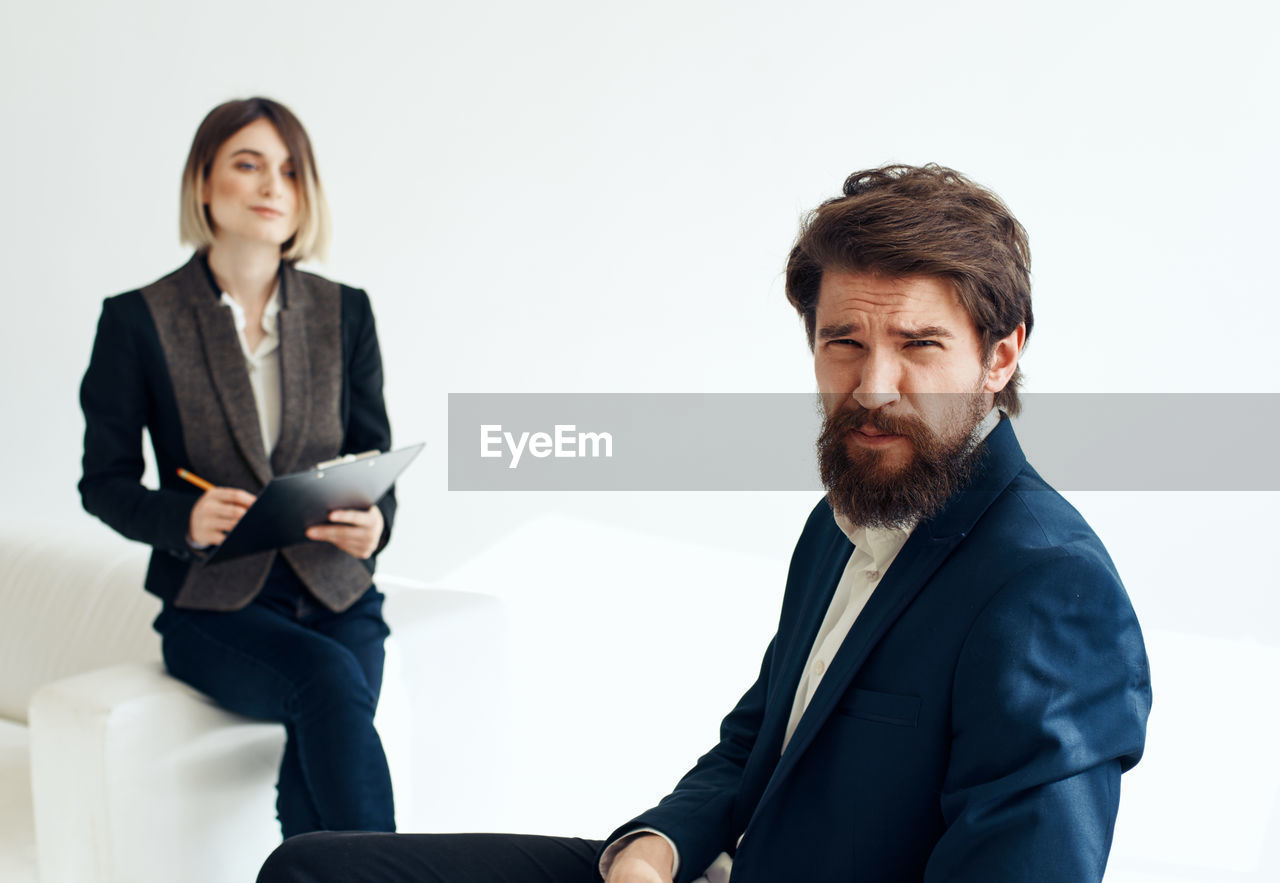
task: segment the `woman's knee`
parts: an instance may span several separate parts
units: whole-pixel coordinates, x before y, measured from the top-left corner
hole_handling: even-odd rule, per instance
[[[294,692],[293,701],[294,709],[298,714],[321,709],[345,709],[351,712],[372,716],[376,708],[376,698],[369,685],[364,671],[352,654],[344,648],[336,647],[331,652],[315,655],[309,665],[307,674]]]

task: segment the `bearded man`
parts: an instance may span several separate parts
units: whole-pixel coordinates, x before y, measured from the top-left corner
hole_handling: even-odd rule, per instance
[[[309,835],[288,841],[265,865],[262,882],[335,880],[527,881],[638,883],[797,883],[828,881],[1098,881],[1103,875],[1119,803],[1120,776],[1141,758],[1151,697],[1147,661],[1137,620],[1107,552],[1081,516],[1028,466],[1007,418],[1018,413],[1018,360],[1032,325],[1026,232],[997,196],[948,168],[892,166],[855,173],[804,223],[787,265],[787,296],[805,322],[825,418],[818,450],[826,497],[811,513],[793,556],[778,628],[756,681],[722,723],[721,738],[664,800],[600,841],[509,835]]]

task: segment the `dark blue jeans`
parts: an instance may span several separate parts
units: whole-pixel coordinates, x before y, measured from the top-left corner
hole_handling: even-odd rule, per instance
[[[261,592],[248,607],[230,612],[189,610],[166,605],[154,625],[162,637],[163,658],[170,673],[236,713],[285,724],[287,741],[279,775],[277,809],[284,837],[321,830],[395,831],[393,799],[387,762],[373,720],[381,684],[384,656],[383,641],[390,632],[381,615],[383,597],[373,586],[342,614],[330,611],[311,594],[279,556]]]

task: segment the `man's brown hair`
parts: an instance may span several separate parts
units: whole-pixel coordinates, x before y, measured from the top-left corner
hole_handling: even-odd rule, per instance
[[[952,169],[932,164],[921,167],[897,164],[855,172],[845,180],[842,196],[825,201],[805,219],[787,263],[786,296],[804,320],[811,350],[815,342],[815,318],[820,283],[825,269],[873,273],[889,277],[934,276],[950,282],[979,332],[985,362],[997,343],[1024,322],[1028,338],[1033,324],[1030,291],[1030,253],[1026,231],[998,196]],[[1018,391],[1022,372],[1017,369],[994,403],[1012,415],[1020,410]]]

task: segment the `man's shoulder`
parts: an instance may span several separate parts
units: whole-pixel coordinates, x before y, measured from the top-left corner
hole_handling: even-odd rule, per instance
[[[1009,520],[1021,525],[1030,533],[1042,537],[1045,542],[1058,545],[1087,538],[1101,543],[1083,515],[1056,489],[1046,482],[1030,464],[1026,464],[1014,477],[1003,494],[998,497],[993,507],[996,520]]]
[[[965,544],[988,559],[991,573],[1048,567],[1070,560],[1100,576],[1119,583],[1119,577],[1104,544],[1082,514],[1028,464],[1023,466],[975,525]]]

